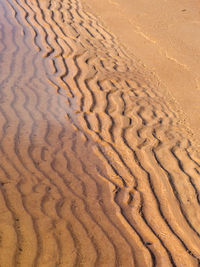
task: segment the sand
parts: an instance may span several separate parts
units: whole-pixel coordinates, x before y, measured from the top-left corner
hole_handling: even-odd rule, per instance
[[[199,1],[195,0],[192,1],[180,0],[175,1],[171,0],[159,0],[155,2],[144,0],[104,0],[100,1],[88,0],[82,0],[84,6],[99,18],[109,30],[117,36],[120,42],[128,48],[130,53],[138,59],[146,68],[152,72],[161,83],[160,89],[164,95],[167,91],[174,100],[173,107],[176,111],[181,116],[181,120],[186,120],[193,131],[193,133],[198,140],[198,147],[200,140],[199,132],[200,116],[200,74],[199,70],[200,66],[199,60],[200,50],[199,46],[200,40],[200,12],[199,14],[200,6]]]
[[[41,1],[9,0],[0,2],[0,146],[0,267],[21,266],[64,266],[109,266],[148,266],[180,266],[184,267],[199,266],[200,258],[200,237],[199,194],[200,162],[191,133],[195,129],[190,118],[190,108],[184,110],[182,101],[169,90],[181,95],[181,84],[170,78],[173,88],[163,79],[170,65],[162,61],[163,76],[158,72],[159,68],[153,60],[145,61],[146,55],[152,52],[141,45],[144,57],[133,46],[131,51],[128,39],[121,39],[121,33],[131,36],[136,33],[129,28],[128,12],[130,8],[129,3],[102,1],[100,5],[96,2],[73,0]],[[114,6],[127,8],[127,17],[119,30],[118,20],[109,19],[108,14],[115,16]],[[192,85],[185,97],[185,103],[195,95],[198,101],[198,93]],[[183,117],[174,106],[175,101],[183,109],[187,121],[183,122]],[[179,80],[188,78],[181,71]],[[134,42],[139,47],[139,39]],[[198,122],[198,114],[194,116]]]

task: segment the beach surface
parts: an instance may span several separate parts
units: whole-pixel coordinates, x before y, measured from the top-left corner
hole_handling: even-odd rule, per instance
[[[61,266],[108,267],[116,266],[133,267],[172,267],[198,267],[200,262],[200,179],[200,164],[198,139],[200,92],[198,88],[199,72],[198,24],[200,20],[197,0],[193,4],[185,2],[159,1],[155,6],[145,1],[122,1],[60,0],[51,1],[2,0],[0,7],[0,267],[28,266],[49,267]]]
[[[199,59],[200,55],[200,4],[198,0],[186,1],[161,0],[154,2],[146,0],[105,0],[99,1],[87,0],[82,0],[86,10],[89,10],[99,18],[110,31],[116,35],[121,43],[127,47],[130,53],[144,65],[162,83],[161,90],[168,92],[172,99],[174,99],[173,107],[180,116],[180,119],[187,121],[199,143],[200,107],[200,63]]]

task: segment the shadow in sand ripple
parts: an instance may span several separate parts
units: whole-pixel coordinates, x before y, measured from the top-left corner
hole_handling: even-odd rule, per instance
[[[0,86],[0,208],[3,215],[0,224],[0,261],[3,266],[129,266],[198,266],[200,258],[199,197],[199,161],[195,158],[191,142],[177,127],[176,114],[170,110],[157,90],[144,82],[142,77],[134,68],[134,63],[118,44],[116,38],[100,25],[97,19],[84,11],[78,0],[36,1],[10,0],[0,2],[1,24],[0,67],[1,71]]]

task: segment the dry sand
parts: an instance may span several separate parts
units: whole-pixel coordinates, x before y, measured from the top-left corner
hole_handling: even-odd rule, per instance
[[[200,122],[200,62],[200,3],[196,0],[189,1],[185,0],[159,0],[154,2],[147,0],[103,0],[99,1],[95,0],[82,0],[91,12],[97,15],[106,26],[112,32],[118,37],[122,44],[126,45],[130,52],[140,60],[161,82],[161,90],[165,93],[166,89],[174,100],[174,109],[180,113],[182,121],[185,118],[193,130],[193,133],[200,142],[199,128]]]
[[[128,2],[106,1],[87,1],[91,11],[100,16],[104,26],[89,12],[87,7],[83,9],[79,0],[32,1],[20,0],[2,0],[0,4],[0,144],[0,267],[26,266],[35,266],[82,266],[86,267],[99,266],[149,267],[154,266],[164,267],[173,266],[183,267],[199,266],[200,258],[200,215],[199,211],[200,171],[200,163],[189,135],[180,125],[180,114],[175,111],[172,103],[177,101],[185,112],[192,129],[195,129],[190,118],[191,104],[186,110],[187,99],[198,100],[198,91],[190,84],[189,93],[185,93],[186,87],[181,88],[179,82],[187,78],[183,70],[179,72],[180,79],[164,78],[175,61],[166,63],[167,59],[163,60],[161,66],[150,58],[147,65],[147,54],[152,56],[151,51],[142,46],[139,39],[135,40],[138,51],[133,46],[130,55],[124,45],[130,48],[134,37],[120,39],[120,34],[130,36],[136,32],[130,27],[129,18],[137,9],[132,13]],[[156,18],[153,5],[146,8],[146,3],[141,1],[141,7],[149,11],[155,18],[146,24],[156,23]],[[124,24],[118,25],[118,20],[111,19],[111,15],[115,16],[115,6],[122,11],[117,16],[120,22],[123,13]],[[179,96],[169,96],[162,89],[161,82],[170,90]],[[154,46],[159,58],[165,58],[158,48]],[[159,29],[157,39],[161,40],[163,29]],[[195,59],[188,65],[190,69],[196,60],[196,66],[200,63]],[[187,55],[184,53],[182,65],[186,64]],[[136,58],[140,59],[146,67],[142,67]],[[154,76],[158,76],[160,84],[154,81]],[[185,94],[185,99],[182,103],[179,97]],[[162,40],[166,49],[170,48],[166,42]],[[193,73],[197,81],[198,71]]]

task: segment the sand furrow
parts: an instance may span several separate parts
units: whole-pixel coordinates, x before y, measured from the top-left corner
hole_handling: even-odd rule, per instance
[[[38,173],[40,173],[45,177],[47,177],[47,175],[44,171],[37,167],[36,161],[34,161],[34,160],[31,154],[32,154],[33,150],[33,149],[31,146],[29,149],[29,156],[32,160],[34,163],[36,170],[37,168]],[[44,136],[44,137],[46,144],[49,144],[50,143],[49,139],[51,127],[48,124],[47,126],[47,130]],[[36,106],[38,110],[39,105],[40,107],[40,105],[39,101],[40,103],[39,97],[37,97],[37,92],[36,94],[37,102],[37,106]],[[44,250],[44,243],[42,247],[42,245],[39,246],[42,248],[40,249],[44,251],[43,253],[47,253],[47,251],[45,251]],[[30,140],[34,140],[33,134],[31,134]],[[44,119],[45,119],[45,117],[42,112],[41,110],[40,112],[41,114]],[[46,213],[46,210],[43,208],[42,207],[43,213]],[[43,203],[44,203],[44,199],[43,197],[42,203]],[[38,260],[36,261],[40,263],[40,260]],[[15,109],[15,112],[17,112],[17,109]],[[20,134],[19,132],[16,134]],[[43,241],[40,242],[42,243],[45,241],[41,242]],[[40,250],[40,255],[41,253],[41,252]],[[49,109],[48,107],[47,109]],[[43,204],[41,204],[43,205],[45,204]],[[39,256],[41,257],[41,255]],[[24,108],[24,105],[23,106]],[[35,122],[34,123],[35,125]],[[52,237],[53,239],[53,236]]]
[[[16,138],[8,133],[11,131],[9,131],[8,126],[12,128],[13,124],[10,116],[7,116],[5,109],[5,105],[3,105],[1,110],[6,122],[6,123],[3,128],[5,129],[4,134],[1,139],[1,148],[2,156],[3,158],[7,158],[7,163],[6,167],[9,167],[6,174],[10,177],[14,174],[12,171],[13,168],[16,172],[16,178],[22,176],[22,174],[14,165],[10,159],[10,155],[8,150],[8,153],[5,153],[4,145],[6,141],[5,142],[5,137],[7,134],[9,139],[10,137],[10,144]],[[29,238],[25,238],[22,233],[18,222],[19,221],[18,216],[19,218],[19,209],[16,209],[16,205],[17,204],[13,203],[13,199],[9,198],[8,193],[4,196],[7,201],[8,209],[12,212],[14,221],[13,226],[14,224],[17,235],[17,244],[15,254],[16,262],[18,259],[19,255],[24,247],[23,246],[26,242],[30,242]],[[18,76],[14,74],[16,73],[16,69],[14,69],[12,74],[8,74],[8,76],[3,80],[2,84],[2,89],[1,93],[4,98],[7,97],[10,101],[11,110],[11,114],[12,114],[13,102],[16,98],[16,95],[12,95],[12,90],[10,91],[4,91],[8,88],[4,87],[3,88],[3,84],[6,84],[9,76],[13,77],[14,75],[17,80]],[[18,189],[16,182],[14,182],[15,186],[15,187],[12,191],[12,184],[10,189],[8,186],[8,190],[4,188],[4,193],[9,191],[9,195],[13,191],[20,199],[19,201],[23,200],[22,199],[21,195]],[[19,203],[19,207],[24,215],[24,219],[19,222],[26,224],[27,220],[31,221],[30,220],[29,216],[27,215],[25,210],[23,208],[23,204],[22,204],[20,208],[20,202]],[[34,232],[32,228],[31,229],[31,224],[29,221],[30,225],[30,232],[32,232],[32,236],[31,238],[34,240],[35,236],[33,233]],[[34,244],[35,246],[34,241],[33,243],[33,248],[32,246],[33,252],[32,256],[34,257],[34,249],[35,251]],[[12,42],[16,45],[16,51],[20,50],[19,49],[19,48],[15,42],[15,41]],[[17,59],[16,55],[12,58],[15,61],[11,63],[13,64]],[[14,35],[13,40],[15,40],[15,36]],[[27,251],[25,248],[25,253],[27,253]],[[14,84],[10,87],[13,88]],[[14,143],[13,145],[13,150],[14,148]],[[12,72],[12,67],[11,70]]]
[[[84,11],[79,0],[35,1],[8,0],[0,3],[1,19],[0,36],[1,40],[0,53],[2,60],[0,64],[1,73],[0,84],[0,180],[0,209],[4,217],[0,222],[0,259],[2,266],[161,266],[198,266],[200,260],[199,217],[199,183],[200,163],[193,151],[192,145],[182,130],[178,129],[176,114],[172,111],[156,88],[144,81],[144,77],[134,68],[134,62],[120,46],[115,37],[104,28],[94,16]]]
[[[141,117],[140,114],[140,110],[137,115]],[[143,119],[143,121],[144,126],[145,124]],[[88,122],[87,125],[89,125]],[[91,127],[90,126],[90,128],[91,128]]]
[[[20,129],[23,123],[23,119],[21,122],[22,117],[21,119],[22,116],[16,108],[15,105],[17,101],[15,101],[16,99],[16,95],[14,91],[13,89],[13,91],[15,96],[15,100],[12,101],[13,105],[11,103],[11,105],[14,109],[15,113],[17,114],[20,119],[20,121],[17,128],[18,132],[13,139],[14,140],[16,141],[14,145],[14,150],[23,167],[20,171],[24,168],[27,168],[24,165],[23,161],[21,161],[18,149],[17,148],[19,140]],[[25,256],[23,255],[22,256],[21,258],[27,260],[27,257],[23,257]],[[23,251],[23,247],[19,249],[21,250],[19,251]],[[19,97],[17,94],[17,99],[19,99]],[[18,163],[14,163],[17,165],[19,165]],[[21,252],[20,252],[21,254],[25,254]],[[27,263],[28,265],[32,263]],[[17,79],[20,80],[20,77]],[[23,231],[24,233],[24,230],[22,226]],[[6,143],[5,146],[6,147],[7,147]],[[22,99],[20,100],[23,100],[23,96]],[[20,89],[18,88],[17,88],[18,90]],[[13,159],[15,157],[14,155]],[[22,176],[22,175],[23,174],[19,175]],[[13,86],[12,89],[14,88]],[[23,199],[22,196],[21,198]],[[25,226],[24,228],[26,229]],[[27,237],[29,236],[28,234]],[[16,162],[16,160],[14,161]],[[30,175],[29,173],[28,175]],[[30,243],[29,241],[28,243]],[[19,106],[20,108],[20,105]],[[26,117],[25,118],[26,120]]]
[[[144,121],[143,123],[145,124]]]

